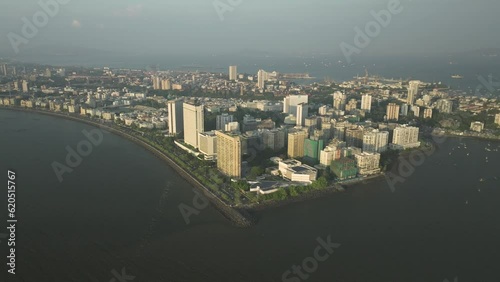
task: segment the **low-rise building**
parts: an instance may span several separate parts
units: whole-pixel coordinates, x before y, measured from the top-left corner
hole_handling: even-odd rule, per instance
[[[476,121],[477,122],[472,122],[470,128],[470,130],[481,133],[484,129],[484,123]]]
[[[317,169],[307,165],[303,164],[299,161],[294,159],[288,159],[290,160],[279,161],[279,170],[283,178],[294,182],[311,183],[317,179]]]

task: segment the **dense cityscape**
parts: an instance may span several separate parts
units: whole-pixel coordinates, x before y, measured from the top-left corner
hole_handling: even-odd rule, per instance
[[[238,66],[230,66],[227,73],[187,72],[174,71],[44,66],[6,62],[1,65],[0,106],[20,109],[52,112],[97,123],[125,132],[162,151],[165,155],[194,176],[207,189],[227,204],[234,207],[249,207],[263,202],[288,199],[314,191],[344,191],[342,185],[380,176],[389,169],[400,152],[429,148],[431,135],[452,135],[494,139],[500,139],[500,100],[495,92],[480,96],[470,96],[442,85],[415,80],[405,81],[366,75],[343,82],[306,83],[309,74],[286,74],[261,70],[256,74],[238,73]],[[56,177],[62,178],[65,168],[54,166]]]

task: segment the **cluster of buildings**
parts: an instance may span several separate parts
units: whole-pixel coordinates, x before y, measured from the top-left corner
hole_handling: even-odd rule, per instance
[[[82,73],[57,69],[38,70],[29,76],[24,70],[24,75],[0,86],[28,94],[41,91],[48,95],[37,98],[24,96],[0,98],[0,105],[45,109],[83,115],[142,128],[162,130],[168,136],[184,137],[175,143],[183,149],[207,160],[216,162],[220,172],[232,178],[239,179],[244,178],[248,167],[244,160],[264,150],[269,150],[286,154],[286,158],[276,161],[276,167],[268,169],[270,173],[283,178],[285,182],[309,184],[316,180],[320,170],[329,169],[341,180],[371,175],[380,173],[381,154],[389,149],[402,150],[420,147],[418,127],[397,124],[402,116],[411,116],[425,119],[432,118],[434,112],[449,114],[462,109],[476,111],[499,109],[499,104],[484,98],[450,97],[447,93],[437,90],[429,91],[424,88],[427,84],[420,81],[410,81],[407,85],[401,81],[366,78],[344,83],[343,88],[352,89],[369,86],[358,99],[349,97],[349,92],[339,91],[332,92],[332,105],[312,105],[307,91],[318,90],[316,86],[291,85],[283,74],[259,70],[256,75],[239,74],[237,66],[230,66],[228,75],[202,72],[174,72],[98,69]],[[166,98],[132,92],[127,89],[99,88],[95,91],[70,86],[79,83],[90,83],[93,72],[97,72],[100,80],[107,78],[133,86],[142,86],[156,90],[175,90],[198,89],[209,93],[214,92],[241,93],[240,98],[225,99],[202,97],[196,99],[180,98],[170,95]],[[248,115],[239,120],[232,114],[238,107],[266,111],[280,112],[284,114],[283,126],[277,127],[276,121],[259,119]],[[49,80],[53,75],[64,76],[72,84],[57,88],[31,86],[38,76]],[[373,111],[374,106],[388,100],[384,122],[360,122],[360,118]],[[248,92],[270,92],[283,96],[283,101],[245,100],[242,96]],[[217,114],[215,130],[205,131],[205,116],[208,112]],[[254,187],[263,193],[270,193],[283,185],[269,182]],[[484,131],[484,123],[474,121],[469,129],[479,132]],[[0,64],[0,74],[11,75],[15,68]],[[149,101],[155,101],[161,108],[142,106]],[[500,114],[496,114],[494,122],[500,125]]]

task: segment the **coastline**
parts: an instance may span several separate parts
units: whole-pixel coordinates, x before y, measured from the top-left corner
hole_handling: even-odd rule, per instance
[[[87,119],[74,115],[41,110],[16,107],[0,107],[0,109],[22,112],[26,112],[45,115],[62,118],[73,121],[79,122],[106,130],[116,135],[131,141],[149,151],[154,155],[163,161],[178,173],[182,177],[202,193],[214,206],[221,214],[236,226],[241,227],[251,227],[254,223],[246,210],[238,210],[228,205],[215,195],[206,187],[166,155],[158,149],[142,140],[123,131],[117,128],[111,127],[104,123],[101,123]]]

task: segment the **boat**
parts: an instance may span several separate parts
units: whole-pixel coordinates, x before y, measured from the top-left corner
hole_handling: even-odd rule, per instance
[[[462,79],[465,78],[461,75],[452,75],[451,77],[454,79]]]

